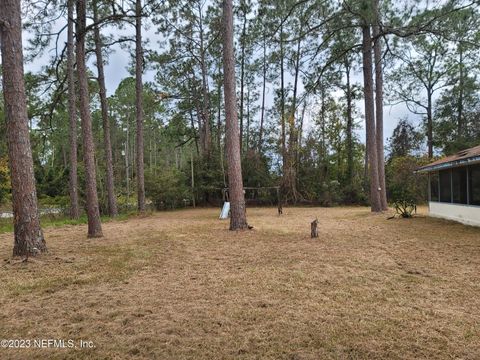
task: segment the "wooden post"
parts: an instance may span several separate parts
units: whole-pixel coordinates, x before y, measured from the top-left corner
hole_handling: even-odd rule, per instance
[[[318,231],[317,227],[318,223],[318,219],[315,219],[315,220],[311,222],[311,238],[318,238]]]
[[[191,180],[192,196],[192,200],[193,208],[197,207],[196,206],[195,199],[195,195],[194,186],[195,188],[194,179],[194,171],[193,156],[193,152],[191,152]]]
[[[276,188],[277,196],[278,213],[279,215],[283,214],[283,209],[280,197],[280,194],[279,187]]]

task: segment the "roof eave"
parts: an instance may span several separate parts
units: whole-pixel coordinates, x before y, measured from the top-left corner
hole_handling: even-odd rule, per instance
[[[425,173],[435,171],[448,169],[463,166],[471,165],[475,164],[480,163],[480,156],[477,156],[473,157],[451,161],[430,166],[428,165],[420,168],[414,171],[416,173]]]

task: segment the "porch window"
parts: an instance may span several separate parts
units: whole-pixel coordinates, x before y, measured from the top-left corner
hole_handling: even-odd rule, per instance
[[[480,205],[480,165],[474,165],[469,167],[469,188],[470,204],[473,205]]]
[[[440,201],[442,202],[446,202],[450,203],[452,199],[451,192],[452,194],[451,179],[451,171],[449,170],[439,171],[440,183]]]
[[[467,167],[460,167],[452,169],[452,177],[453,203],[462,204],[467,204],[467,184],[468,186],[467,177]]]
[[[430,174],[430,201],[439,201],[439,179],[438,172],[435,172]]]

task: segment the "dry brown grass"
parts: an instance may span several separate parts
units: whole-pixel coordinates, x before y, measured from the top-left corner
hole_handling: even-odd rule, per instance
[[[11,234],[0,235],[0,338],[19,339],[43,338],[92,340],[96,349],[0,349],[0,359],[131,359],[347,359],[480,358],[480,230],[449,222],[425,218],[386,220],[386,215],[372,215],[367,208],[290,208],[279,218],[275,209],[249,209],[248,217],[255,230],[239,233],[229,232],[227,222],[217,220],[219,209],[177,211],[104,224],[104,239],[86,240],[86,226],[72,226],[45,230],[50,253],[26,264],[8,261],[11,251]],[[309,222],[319,216],[319,239],[311,240]]]

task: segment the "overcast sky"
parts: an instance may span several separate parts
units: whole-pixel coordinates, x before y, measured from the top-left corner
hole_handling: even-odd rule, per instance
[[[113,51],[108,58],[108,63],[105,67],[105,73],[107,92],[109,96],[113,94],[121,81],[125,78],[129,76],[128,70],[128,66],[131,61],[130,56],[126,50],[121,49],[119,45],[115,45],[112,49]],[[413,121],[419,123],[418,117],[409,112],[404,104],[399,104],[394,106],[385,105],[384,110],[384,137],[385,141],[390,137],[399,119],[407,116]],[[47,65],[53,53],[53,49],[40,57],[35,59],[35,61],[25,64],[25,71],[30,71],[36,73],[40,72],[43,66]],[[154,49],[158,46],[159,35],[155,34],[155,30],[152,26],[149,30],[145,30],[144,37],[148,39],[149,43],[148,47]],[[361,70],[353,75],[353,81],[362,84],[363,80]],[[144,81],[154,81],[154,73],[148,70],[144,75]],[[364,103],[362,99],[355,103],[362,115],[364,112]],[[363,128],[363,121],[360,122],[362,128],[357,132],[360,138],[363,142],[365,138],[365,132]],[[89,66],[92,71],[96,69],[93,61],[93,57],[90,57]],[[27,32],[24,32],[24,46],[29,36]],[[271,105],[273,100],[271,94],[267,101],[267,105]],[[311,119],[306,119],[306,128],[311,124]],[[66,39],[66,31],[64,35],[60,40],[64,42]],[[131,33],[135,30],[126,28],[128,30],[123,30]],[[314,111],[306,112],[312,114]],[[109,31],[108,28],[103,31]],[[274,93],[271,90],[269,94]]]

